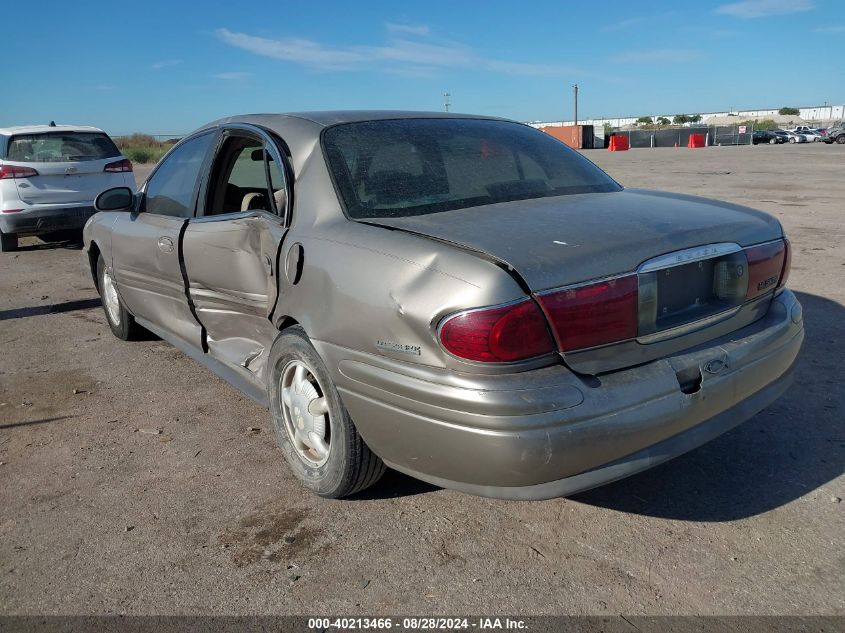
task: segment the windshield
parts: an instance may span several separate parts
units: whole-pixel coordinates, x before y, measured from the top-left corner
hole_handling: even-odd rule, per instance
[[[45,163],[98,160],[116,157],[121,154],[113,142],[105,133],[58,132],[52,133],[16,135],[10,139],[7,155],[7,159],[11,161]]]
[[[468,207],[519,200],[583,193],[617,191],[622,188],[595,165],[547,134],[517,123],[475,119],[402,119],[343,124],[327,129],[322,140],[330,168],[349,216],[356,219],[421,215]]]

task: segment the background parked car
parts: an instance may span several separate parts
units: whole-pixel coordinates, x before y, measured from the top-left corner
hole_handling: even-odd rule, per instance
[[[789,144],[800,143],[804,143],[812,141],[807,135],[793,131],[787,131],[788,139]]]
[[[118,186],[129,187],[134,193],[135,185],[131,162],[125,158],[107,134],[98,128],[51,125],[0,128],[0,246],[3,251],[15,250],[20,236],[35,235],[45,236],[67,231],[80,231],[89,217],[94,214],[94,199],[101,191]]]
[[[774,130],[755,130],[752,135],[752,143],[755,145],[762,143],[775,144],[781,144],[787,142],[788,138],[787,134],[779,134]]]
[[[777,128],[770,131],[781,139],[780,143],[787,143],[789,139],[789,135],[784,129]]]
[[[829,129],[827,134],[824,138],[823,141],[828,144],[831,144],[835,142],[839,144],[845,144],[845,125],[841,124],[836,124],[838,125]]]

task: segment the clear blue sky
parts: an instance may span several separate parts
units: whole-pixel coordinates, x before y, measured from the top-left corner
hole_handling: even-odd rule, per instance
[[[696,2],[617,1],[459,2],[424,0],[357,2],[314,1],[190,2],[148,0],[138,2],[79,3],[47,1],[28,6],[12,3],[3,13],[7,17],[19,7],[22,15],[11,19],[4,29],[3,79],[0,83],[0,126],[50,121],[96,125],[111,132],[185,133],[217,117],[238,113],[355,108],[442,109],[443,91],[450,91],[453,111],[491,114],[523,120],[552,120],[572,117],[571,84],[581,85],[579,118],[706,111],[845,102],[845,12],[841,0],[700,0]]]

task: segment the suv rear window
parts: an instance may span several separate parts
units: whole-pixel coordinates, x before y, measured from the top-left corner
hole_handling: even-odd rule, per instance
[[[7,159],[11,161],[41,163],[47,163],[100,160],[119,156],[120,152],[112,140],[105,133],[73,132],[58,132],[54,133],[24,134],[11,137],[8,146]]]
[[[325,130],[323,140],[325,152],[338,189],[349,216],[356,219],[380,217],[404,217],[509,201],[583,193],[617,191],[621,187],[595,165],[547,134],[517,123],[476,119],[400,119],[343,124]]]

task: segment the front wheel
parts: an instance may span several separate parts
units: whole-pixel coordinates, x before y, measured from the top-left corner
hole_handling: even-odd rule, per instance
[[[789,140],[789,143],[792,144],[796,143],[796,139],[793,137],[792,136]]]
[[[372,452],[361,437],[343,404],[323,362],[302,328],[295,326],[286,330],[277,340],[270,353],[270,375],[269,394],[272,418],[278,440],[290,468],[303,485],[322,497],[331,498],[342,498],[363,490],[376,482],[386,470],[382,460]]]
[[[777,143],[777,139],[775,138],[773,138],[769,140],[769,144],[771,145],[775,145]]]
[[[131,340],[137,338],[141,327],[136,323],[134,318],[128,311],[118,293],[116,285],[111,272],[106,265],[103,257],[99,256],[97,267],[98,288],[108,324],[114,335],[121,340]]]
[[[837,137],[836,142],[838,144],[845,144],[845,134],[844,134]]]
[[[10,252],[16,250],[18,246],[18,238],[16,234],[12,234],[0,232],[0,252]]]

